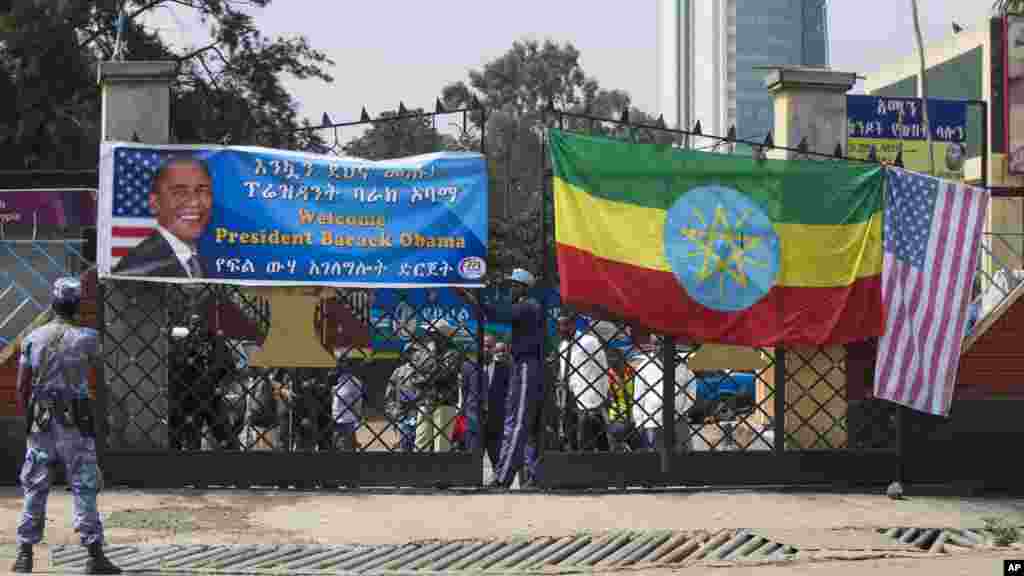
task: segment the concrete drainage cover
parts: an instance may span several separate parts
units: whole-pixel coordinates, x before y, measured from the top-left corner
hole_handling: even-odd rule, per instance
[[[111,560],[126,570],[154,572],[229,574],[290,573],[377,574],[419,572],[534,572],[544,569],[610,569],[640,565],[678,565],[709,561],[780,561],[795,558],[796,548],[765,539],[747,530],[724,530],[712,534],[664,531],[648,532],[625,531],[552,538],[527,538],[487,541],[440,541],[378,546],[347,545],[327,546],[303,545],[209,545],[109,546],[106,551]],[[61,545],[50,548],[50,566],[53,571],[77,572],[83,569],[87,554],[81,546]]]
[[[947,553],[991,546],[994,538],[985,530],[957,529],[911,528],[900,528],[880,529],[878,532],[903,544],[911,545],[919,549],[937,553]]]

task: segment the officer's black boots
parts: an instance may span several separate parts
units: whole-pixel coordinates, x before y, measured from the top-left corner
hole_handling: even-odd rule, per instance
[[[31,544],[23,544],[18,546],[17,556],[12,567],[12,572],[17,573],[31,573],[33,569],[33,552]]]
[[[103,554],[102,544],[95,543],[88,546],[89,554],[85,569],[86,574],[93,574],[112,575],[121,574],[121,569],[111,563],[109,559]]]

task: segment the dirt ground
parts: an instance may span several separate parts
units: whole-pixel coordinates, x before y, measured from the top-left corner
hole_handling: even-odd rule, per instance
[[[151,491],[114,490],[100,494],[100,503],[110,542],[150,542],[259,543],[264,542],[385,544],[437,538],[483,538],[515,535],[560,536],[576,532],[615,529],[705,529],[740,528],[793,531],[911,526],[960,528],[983,527],[985,517],[1000,517],[1024,526],[1024,500],[918,497],[895,502],[880,495],[810,493],[788,494],[742,491],[636,494],[573,495],[515,494],[442,494],[306,493],[275,491]],[[59,488],[50,495],[47,535],[49,543],[69,543],[77,541],[70,527],[71,495]],[[11,542],[21,505],[20,492],[15,488],[0,489],[0,510],[5,526],[0,542]]]
[[[385,544],[434,539],[491,538],[518,536],[561,536],[582,531],[670,529],[680,530],[740,528],[797,534],[837,530],[870,532],[874,528],[908,526],[923,527],[980,528],[985,518],[998,517],[1024,526],[1024,500],[915,497],[893,502],[882,495],[809,493],[795,494],[736,491],[585,495],[501,494],[443,494],[305,493],[274,491],[147,491],[113,490],[99,495],[108,541],[114,544],[139,543],[257,544],[261,543],[332,544],[352,543]],[[70,525],[71,496],[61,488],[51,493],[45,544],[73,544],[78,540]],[[20,493],[15,487],[0,489],[0,515],[4,520],[0,543],[0,570],[5,569],[14,548],[14,533],[21,505]],[[949,558],[933,565],[951,573],[995,574],[996,558],[976,558],[973,552],[969,558]],[[899,568],[901,560],[875,560],[857,561],[850,570]],[[817,565],[801,565],[798,571],[785,574],[824,573]],[[782,567],[761,567],[757,573],[782,574]],[[724,567],[710,574],[740,574]],[[1024,557],[1024,549],[1014,554],[1002,557]],[[984,564],[993,568],[971,572]],[[699,573],[676,569],[675,574]]]

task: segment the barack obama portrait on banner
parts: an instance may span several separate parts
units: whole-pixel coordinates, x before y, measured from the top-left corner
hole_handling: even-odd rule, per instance
[[[148,206],[157,222],[156,231],[124,255],[112,270],[116,275],[199,279],[204,277],[198,251],[198,241],[205,231],[211,219],[213,193],[211,172],[205,161],[191,157],[177,157],[166,161],[157,171],[153,177],[148,197]]]

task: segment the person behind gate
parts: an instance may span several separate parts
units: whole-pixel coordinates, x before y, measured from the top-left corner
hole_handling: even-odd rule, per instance
[[[585,330],[577,332],[571,343],[564,343],[563,365],[560,370],[568,384],[569,391],[575,402],[574,406],[577,414],[576,431],[577,435],[576,448],[581,451],[597,451],[606,452],[610,449],[607,426],[609,383],[609,366],[605,350],[608,343],[615,337],[616,327],[608,321],[591,322]]]
[[[487,406],[488,388],[490,376],[493,372],[492,362],[495,343],[494,335],[488,334],[482,338],[483,346],[479,360],[468,358],[464,361],[460,377],[461,393],[461,411],[466,420],[466,428],[463,449],[470,452],[482,445],[482,425]],[[481,366],[484,374],[479,374],[478,370]]]
[[[356,439],[356,434],[362,420],[365,391],[362,381],[352,373],[352,362],[344,353],[339,355],[336,372],[336,378],[332,396],[332,415],[334,420],[335,448],[344,451],[355,451],[358,447]]]
[[[168,390],[169,412],[169,424],[172,448],[176,450],[197,451],[202,447],[204,426],[208,427],[219,449],[234,448],[237,442],[230,429],[228,411],[224,396],[224,383],[230,373],[231,352],[222,333],[209,330],[203,326],[202,319],[198,314],[190,314],[187,335],[183,340],[172,340],[173,345],[169,360],[170,365]]]
[[[495,341],[493,356],[487,366],[487,406],[484,427],[484,445],[491,465],[492,473],[496,474],[498,468],[504,427],[505,407],[511,366],[507,343]]]
[[[86,572],[90,574],[120,574],[120,570],[109,561],[103,551],[103,528],[97,508],[97,496],[101,481],[96,455],[93,406],[89,396],[87,375],[88,363],[99,356],[98,336],[95,330],[73,326],[73,321],[78,312],[81,299],[81,284],[78,279],[65,277],[54,282],[52,308],[56,318],[30,333],[22,344],[17,382],[18,410],[26,416],[27,444],[20,480],[25,495],[24,508],[16,529],[17,555],[12,570],[17,573],[31,573],[33,566],[33,546],[42,540],[45,526],[47,501],[50,489],[50,466],[58,460],[65,465],[73,496],[73,522],[81,542],[88,550]]]
[[[425,387],[432,370],[432,353],[427,342],[413,341],[404,346],[400,357],[403,361],[389,378],[386,393],[386,411],[390,419],[396,423],[399,431],[401,451],[413,453],[416,449],[416,428],[421,405],[427,400]]]
[[[511,303],[480,303],[472,293],[462,287],[456,288],[458,294],[481,311],[488,321],[510,324],[512,366],[506,400],[504,436],[493,487],[510,488],[516,474],[522,466],[525,458],[526,470],[520,484],[524,488],[534,487],[539,480],[538,475],[540,420],[540,408],[544,397],[542,376],[544,327],[543,311],[540,303],[526,294],[535,282],[533,275],[524,269],[515,269],[506,280],[510,287]]]
[[[429,338],[427,361],[420,366],[421,375],[425,372],[426,380],[423,386],[419,407],[419,418],[416,429],[416,446],[418,451],[427,452],[449,452],[452,447],[452,434],[456,417],[458,413],[459,377],[463,361],[463,355],[451,340],[458,329],[446,320],[439,319],[422,327]]]

